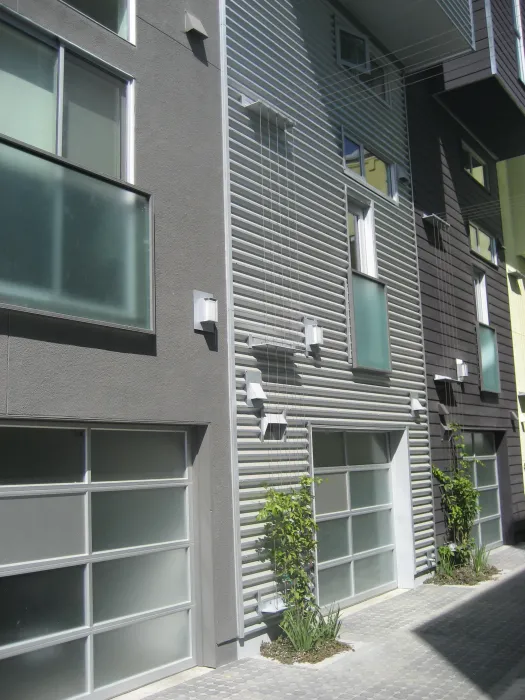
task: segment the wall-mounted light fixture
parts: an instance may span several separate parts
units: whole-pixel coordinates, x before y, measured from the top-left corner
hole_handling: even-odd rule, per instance
[[[463,382],[466,377],[467,377],[469,373],[468,365],[463,359],[456,358],[457,380],[459,382]]]
[[[396,168],[397,178],[399,182],[406,184],[410,183],[410,176],[408,170],[405,166],[397,164]]]
[[[269,440],[282,441],[286,439],[287,424],[286,415],[286,411],[279,414],[275,413],[263,413],[261,417],[261,441]]]
[[[267,396],[262,387],[262,378],[261,371],[257,369],[246,370],[245,376],[246,388],[246,401],[248,406],[256,408],[261,408],[267,399]]]
[[[193,291],[194,309],[194,329],[209,332],[214,332],[218,320],[218,306],[217,299],[210,293],[195,290]]]
[[[199,37],[203,39],[209,36],[203,25],[202,21],[194,15],[186,11],[185,14],[185,33],[189,34],[190,33]]]
[[[308,317],[303,318],[305,338],[306,355],[310,352],[314,353],[314,354],[319,352],[319,348],[324,344],[324,335],[323,328],[318,325],[317,319]]]
[[[410,393],[410,406],[412,415],[417,419],[420,418],[422,413],[426,410],[418,398],[416,393]]]

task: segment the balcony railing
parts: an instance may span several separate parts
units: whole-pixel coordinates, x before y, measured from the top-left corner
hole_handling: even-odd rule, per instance
[[[497,344],[497,335],[495,330],[486,324],[478,323],[478,337],[480,368],[481,390],[487,392],[500,393],[500,383],[499,362]]]
[[[0,137],[0,306],[74,318],[87,321],[146,331],[153,331],[152,292],[152,223],[150,196],[130,186],[87,171],[52,155],[45,154]]]
[[[386,288],[383,282],[353,271],[352,276],[352,295],[353,307],[352,324],[353,365],[360,368],[381,371],[387,371],[391,369]]]

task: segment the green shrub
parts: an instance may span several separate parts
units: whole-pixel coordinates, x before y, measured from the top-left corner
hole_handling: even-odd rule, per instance
[[[339,608],[332,608],[325,618],[320,609],[316,604],[307,609],[301,606],[296,606],[286,609],[280,627],[296,651],[308,652],[324,642],[336,640],[341,627],[340,612]]]
[[[485,546],[476,546],[472,552],[472,565],[474,572],[478,575],[484,572],[489,568],[488,559],[488,553]]]

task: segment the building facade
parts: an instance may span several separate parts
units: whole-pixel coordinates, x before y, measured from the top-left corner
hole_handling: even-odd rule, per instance
[[[219,301],[219,329],[226,326],[226,275],[224,257],[219,16],[212,3],[193,4],[210,36],[204,47],[186,36],[184,7],[167,1],[134,3],[43,0],[12,2],[0,3],[0,140],[2,223],[0,374],[0,587],[3,603],[0,661],[1,694],[12,699],[81,697],[106,698],[198,663],[213,666],[233,657],[229,640],[236,638],[230,434],[228,406],[228,363],[226,342],[194,330],[194,290],[211,292]],[[200,189],[207,194],[205,208],[194,196]]]
[[[474,2],[476,51],[448,62],[424,74],[424,79],[408,78],[407,96],[422,299],[432,460],[442,468],[451,462],[450,422],[462,426],[470,453],[484,462],[486,467],[476,467],[474,479],[480,491],[481,510],[474,532],[476,541],[489,547],[512,542],[520,535],[525,510],[513,349],[507,283],[506,250],[504,246],[497,162],[522,152],[521,133],[523,127],[522,94],[511,3]],[[436,487],[436,534],[440,543],[446,530]],[[484,117],[477,110],[481,100],[490,105]],[[496,127],[501,118],[509,129]]]

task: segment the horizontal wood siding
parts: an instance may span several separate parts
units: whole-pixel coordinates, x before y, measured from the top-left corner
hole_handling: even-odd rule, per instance
[[[259,559],[255,547],[263,528],[256,520],[267,483],[288,488],[309,470],[310,450],[307,424],[358,428],[399,429],[409,425],[416,563],[419,572],[427,571],[427,554],[434,546],[428,427],[425,420],[416,426],[411,416],[409,392],[414,392],[426,403],[423,351],[413,209],[410,189],[402,185],[398,203],[377,194],[342,171],[341,125],[351,136],[391,162],[409,168],[404,95],[398,69],[390,65],[390,105],[337,65],[335,57],[335,14],[330,5],[320,0],[227,0],[227,45],[229,92],[229,139],[238,457],[242,551],[242,573],[246,634],[265,629],[257,611],[257,593],[268,594],[275,590],[271,572]],[[348,268],[345,186],[354,197],[367,198],[375,205],[378,265],[381,278],[387,283],[393,371],[390,377],[354,376],[349,363],[350,351],[345,290]],[[246,343],[249,333],[281,334],[303,343],[303,316],[315,316],[324,329],[325,342],[320,358],[255,353]],[[262,372],[264,389],[268,396],[266,411],[287,411],[288,431],[287,442],[260,442],[260,418],[246,403],[245,370],[258,367]],[[293,128],[277,129],[266,120],[250,114],[240,103],[240,94],[267,101],[296,122]]]
[[[516,37],[514,25],[513,0],[490,0],[491,5],[494,39],[496,66],[497,74],[521,109],[525,111],[525,89],[519,78],[519,74],[516,45]],[[520,0],[522,17],[525,18],[525,0]]]
[[[443,64],[444,88],[448,90],[458,88],[476,81],[482,80],[491,76],[490,44],[492,40],[488,30],[485,0],[473,0],[473,14],[475,45],[475,51],[454,59],[447,61]]]
[[[467,428],[498,432],[501,453],[500,465],[504,515],[511,518],[504,536],[510,542],[525,517],[525,500],[518,433],[512,429],[510,411],[517,411],[513,356],[505,265],[502,259],[497,268],[471,253],[465,222],[470,217],[502,241],[502,232],[495,164],[461,128],[431,97],[435,89],[431,80],[409,88],[407,97],[413,174],[429,405],[432,462],[445,468],[451,456],[438,415],[438,401],[447,405],[451,420]],[[487,280],[490,321],[497,331],[502,391],[499,396],[482,395],[480,391],[473,272],[474,266],[484,270]],[[490,192],[479,185],[461,167],[461,139],[474,146],[489,166]],[[468,361],[469,375],[462,385],[440,390],[433,380],[435,374],[455,376],[455,358]],[[420,216],[424,213],[438,213],[451,226],[437,242],[433,231],[425,227]],[[437,487],[435,491],[436,531],[440,539],[444,533],[444,524]],[[511,497],[505,501],[505,493],[512,493]]]
[[[442,8],[445,13],[449,16],[461,33],[469,43],[472,41],[472,15],[471,0],[437,0],[437,2]]]

